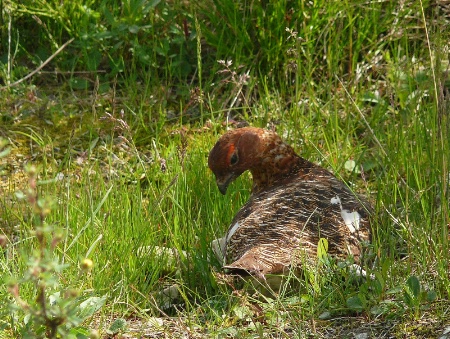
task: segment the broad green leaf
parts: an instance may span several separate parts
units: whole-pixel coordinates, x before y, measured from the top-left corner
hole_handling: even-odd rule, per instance
[[[83,327],[78,327],[70,329],[70,335],[76,336],[74,337],[77,339],[88,339],[90,335],[90,331],[87,329]]]
[[[348,307],[353,310],[360,311],[362,311],[364,308],[363,303],[359,296],[354,296],[347,299],[347,307]]]
[[[317,251],[317,255],[319,259],[323,259],[327,256],[328,250],[328,243],[327,239],[323,238],[320,238],[318,244]]]
[[[7,156],[10,152],[11,150],[11,148],[7,147],[9,148],[7,148],[2,151],[0,151],[0,158]]]
[[[347,160],[344,165],[344,168],[348,171],[352,172],[354,171],[356,173],[360,173],[360,169],[359,168],[354,160]]]
[[[127,324],[126,320],[122,318],[117,318],[112,324],[107,331],[108,334],[113,334],[113,335],[125,330],[127,325]]]
[[[427,292],[426,298],[428,302],[432,302],[436,300],[437,296],[437,295],[436,291],[432,290]]]
[[[26,198],[26,195],[21,191],[17,191],[16,190],[15,195],[17,198],[17,199],[22,200]]]
[[[79,314],[80,318],[85,319],[91,316],[97,311],[105,304],[107,296],[105,295],[101,297],[91,297],[82,302],[79,306],[80,312]]]
[[[406,283],[409,289],[410,294],[415,298],[417,299],[419,297],[420,293],[420,288],[421,290],[419,279],[415,276],[410,276],[407,281]]]

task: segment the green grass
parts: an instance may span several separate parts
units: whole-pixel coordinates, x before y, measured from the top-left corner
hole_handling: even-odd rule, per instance
[[[11,30],[2,25],[2,36],[11,36],[12,48],[0,58],[0,75],[11,83],[24,76],[72,36],[76,40],[51,63],[57,72],[34,75],[30,81],[0,92],[0,136],[10,140],[11,153],[1,159],[0,227],[6,241],[1,264],[0,309],[0,336],[15,337],[25,334],[27,310],[17,306],[11,295],[12,282],[27,276],[30,258],[40,247],[35,232],[42,210],[13,194],[18,190],[26,191],[28,184],[21,167],[27,162],[40,165],[38,195],[56,200],[44,221],[63,235],[49,257],[68,266],[54,274],[61,290],[74,289],[79,292],[74,305],[90,297],[107,296],[106,305],[77,327],[98,328],[103,335],[113,321],[125,317],[130,328],[117,330],[142,335],[148,330],[179,338],[182,333],[198,333],[212,337],[263,337],[351,337],[351,330],[367,331],[375,337],[386,330],[393,336],[437,337],[448,323],[449,293],[449,160],[450,148],[446,43],[449,25],[438,6],[412,1],[403,6],[394,2],[347,1],[250,4],[219,0],[199,4],[128,0],[123,8],[112,2],[83,2],[85,6],[58,6],[59,2],[40,0],[42,13],[28,2],[19,5],[6,2],[3,9],[7,23],[12,9]],[[221,195],[207,166],[207,154],[229,121],[244,121],[253,126],[272,127],[304,157],[332,171],[358,193],[366,195],[375,207],[372,246],[377,265],[367,268],[376,278],[356,282],[348,278],[349,273],[332,265],[314,268],[296,280],[296,288],[269,299],[240,290],[242,284],[230,282],[223,275],[209,243],[225,233],[230,221],[249,196],[251,177],[245,174],[231,185],[226,197]],[[29,279],[20,284],[20,296],[31,303],[36,299],[37,287]],[[160,292],[176,284],[179,296],[169,302]],[[85,272],[81,269],[84,258],[93,259],[93,269]],[[153,327],[145,323],[160,316],[164,323]],[[161,255],[160,247],[172,248],[177,255]],[[8,51],[7,38],[2,40],[4,51]],[[428,320],[429,325],[419,326],[421,318]],[[233,60],[229,66],[217,60]]]

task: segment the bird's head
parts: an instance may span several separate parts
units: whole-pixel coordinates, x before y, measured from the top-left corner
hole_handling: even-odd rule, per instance
[[[290,171],[295,162],[298,157],[290,146],[284,143],[278,135],[274,132],[259,128],[249,127],[227,131],[217,142],[209,154],[208,163],[209,167],[216,177],[216,182],[221,193],[225,195],[228,185],[248,169],[253,175],[253,192],[257,191],[269,185]]]
[[[258,153],[260,150],[260,134],[263,130],[255,128],[240,128],[228,132],[219,139],[209,154],[208,165],[216,177],[216,182],[221,193],[226,194],[228,185],[247,170],[251,170],[258,161]]]

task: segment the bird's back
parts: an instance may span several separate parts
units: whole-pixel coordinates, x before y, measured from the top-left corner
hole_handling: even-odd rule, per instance
[[[293,264],[298,265],[305,260],[311,260],[317,257],[317,247],[321,238],[328,239],[328,254],[339,257],[353,256],[356,262],[361,258],[361,242],[370,241],[369,204],[351,192],[346,185],[337,179],[329,172],[317,166],[307,170],[296,173],[252,195],[233,220],[226,236],[226,268],[245,271],[258,276],[274,273],[281,273]]]

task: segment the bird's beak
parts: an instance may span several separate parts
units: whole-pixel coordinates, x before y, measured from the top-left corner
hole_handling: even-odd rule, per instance
[[[229,173],[231,174],[225,177],[216,177],[216,183],[221,194],[225,195],[227,191],[227,189],[229,185],[235,178],[236,177],[234,173]]]
[[[222,195],[225,195],[227,190],[228,184],[218,184],[219,191],[220,191]]]

